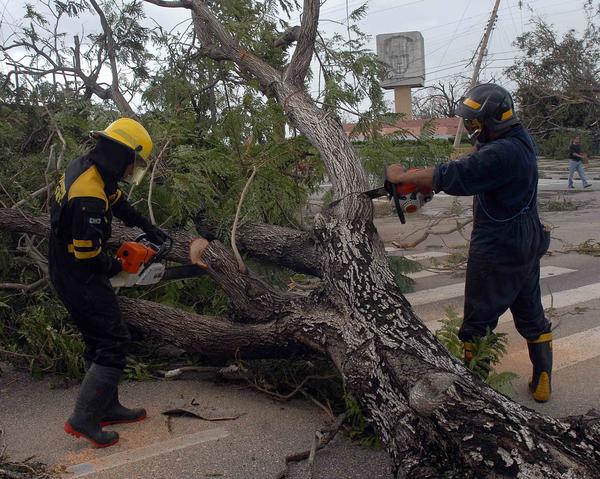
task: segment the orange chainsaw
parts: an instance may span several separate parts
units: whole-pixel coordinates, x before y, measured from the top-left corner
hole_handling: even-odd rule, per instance
[[[401,223],[406,224],[405,213],[414,213],[420,209],[425,203],[429,202],[433,199],[434,193],[431,188],[420,188],[413,184],[403,183],[396,184],[389,182],[386,178],[382,187],[362,192],[361,193],[372,199],[384,196],[388,196],[389,198],[393,198],[396,210]],[[341,201],[341,199],[329,203],[328,207],[333,206]],[[419,170],[417,168],[407,169],[407,172]]]
[[[110,279],[111,285],[116,288],[148,285],[155,284],[163,280],[174,279],[182,279],[194,277],[205,274],[205,270],[196,264],[192,264],[167,268],[165,264],[167,256],[172,248],[172,239],[168,236],[162,245],[156,245],[147,240],[146,235],[144,234],[134,240],[122,243],[115,256],[122,263],[122,271]]]

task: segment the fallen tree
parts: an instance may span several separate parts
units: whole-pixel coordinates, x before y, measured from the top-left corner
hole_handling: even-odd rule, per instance
[[[314,351],[330,358],[341,374],[346,389],[355,396],[378,431],[394,462],[397,478],[460,477],[594,478],[600,476],[600,421],[596,418],[579,417],[560,420],[543,416],[508,399],[476,378],[433,337],[397,288],[380,239],[373,225],[373,206],[367,198],[355,193],[368,188],[366,174],[338,119],[329,111],[318,108],[303,86],[316,40],[320,4],[319,0],[305,0],[302,22],[293,39],[298,43],[285,70],[279,70],[241,46],[216,17],[206,1],[195,0],[145,0],[158,6],[190,9],[203,56],[235,62],[244,75],[258,81],[263,91],[278,101],[292,125],[318,149],[332,184],[333,194],[342,201],[315,218],[314,230],[309,233],[266,226],[255,226],[257,234],[244,240],[244,248],[258,257],[321,277],[321,286],[309,296],[275,290],[250,271],[242,274],[233,253],[219,241],[210,241],[201,258],[208,264],[208,273],[229,296],[232,306],[231,317],[223,318],[196,315],[159,304],[124,298],[120,301],[125,319],[133,326],[186,349],[215,357],[232,357],[237,354],[258,357],[287,355],[292,351]],[[47,233],[46,219],[31,219],[16,210],[0,210],[0,229],[38,234]],[[177,234],[172,260],[186,261],[189,236]],[[117,230],[117,239],[131,234],[125,230]]]

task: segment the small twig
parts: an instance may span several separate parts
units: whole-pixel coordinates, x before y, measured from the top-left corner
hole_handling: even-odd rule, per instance
[[[231,246],[238,263],[239,271],[243,274],[248,274],[248,269],[243,260],[238,250],[236,243],[236,235],[237,229],[241,208],[249,187],[257,172],[256,166],[254,166],[252,173],[248,179],[242,191],[238,204],[232,229],[231,236]]]
[[[314,462],[318,445],[321,444],[323,437],[322,431],[316,431],[314,437],[312,445],[310,450],[308,459],[309,469],[308,475],[309,479],[313,479],[314,473]]]
[[[2,428],[0,428],[0,438],[2,442],[2,444],[0,450],[0,460],[1,460],[5,457],[5,453],[7,448],[7,444],[6,443],[4,429]]]
[[[552,325],[551,330],[552,331],[553,331],[559,327],[561,323],[561,319],[560,316],[555,315],[554,302],[554,298],[553,293],[550,287],[548,285],[547,288],[550,294],[551,302],[550,307],[545,310],[548,314],[549,317],[550,315]]]
[[[28,199],[34,198],[48,192],[56,183],[54,180],[50,182],[49,181],[48,186],[44,186],[37,190],[31,193],[26,197],[20,200],[14,204],[13,208],[16,208],[26,203]]]
[[[437,235],[435,236],[447,235],[458,231],[462,235],[462,231],[464,227],[473,222],[473,218],[470,218],[461,223],[456,219],[456,226],[450,228],[450,229],[439,231],[428,230],[424,232],[422,236],[413,241],[409,243],[401,243],[394,241],[391,243],[396,247],[404,249],[408,249],[413,248],[424,241],[430,235]]]
[[[323,427],[315,433],[315,439],[310,450],[305,451],[287,456],[285,460],[286,464],[285,469],[276,476],[276,479],[281,479],[287,477],[287,470],[290,462],[299,462],[306,459],[311,460],[311,453],[312,455],[312,461],[314,464],[314,459],[316,452],[322,449],[334,439],[346,418],[346,413],[343,413],[338,416],[330,427]],[[312,477],[312,470],[309,474],[309,477]]]
[[[44,277],[30,284],[10,283],[0,283],[0,290],[19,290],[25,293],[31,293],[36,291],[46,286],[48,282],[48,278]]]
[[[315,398],[310,394],[303,390],[299,391],[308,399],[314,404],[318,407],[329,416],[331,420],[335,419],[335,416],[329,404],[327,406],[322,403]]]
[[[26,358],[31,359],[35,359],[36,357],[37,356],[29,355],[24,353],[20,353],[6,350],[4,349],[0,349],[0,354],[4,354],[16,357]]]
[[[170,142],[170,138],[165,144],[161,150],[155,161],[153,166],[149,185],[148,198],[147,202],[148,204],[148,209],[150,218],[152,225],[156,225],[156,222],[153,211],[152,202],[153,185],[157,166],[161,159],[163,154]]]
[[[46,257],[34,246],[33,241],[30,235],[25,234],[20,238],[19,243],[24,240],[27,246],[22,246],[19,244],[17,251],[23,252],[33,260],[33,261],[43,273],[44,275],[48,275],[48,261]]]
[[[284,395],[280,394],[276,392],[270,391],[259,386],[256,381],[252,381],[247,378],[245,378],[249,385],[264,393],[268,394],[278,400],[283,401],[287,401],[293,397],[299,392],[300,392],[308,396],[308,393],[305,393],[302,389],[307,382],[314,379],[321,379],[325,380],[334,378],[336,376],[324,376],[312,375],[304,378],[302,382],[296,386],[294,390],[288,394]]]
[[[50,152],[49,152],[47,165],[44,171],[44,178],[46,190],[46,198],[50,199],[51,191],[51,181],[49,181],[49,177],[50,169],[53,163],[55,163],[53,160],[55,155],[54,153],[55,149],[55,145],[53,143],[50,148]]]
[[[51,124],[55,133],[56,133],[60,140],[62,144],[61,150],[59,154],[55,163],[55,171],[59,174],[61,169],[64,161],[64,155],[66,150],[67,144],[65,139],[52,114],[47,107],[45,109],[50,119]]]

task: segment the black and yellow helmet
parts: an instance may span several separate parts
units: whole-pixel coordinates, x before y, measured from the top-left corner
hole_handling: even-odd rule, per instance
[[[498,132],[514,125],[520,123],[514,112],[514,103],[510,94],[507,90],[495,84],[489,83],[487,84],[479,84],[469,90],[458,102],[456,109],[456,114],[463,118],[465,127],[469,133],[470,138],[477,137],[485,127],[490,133]]]

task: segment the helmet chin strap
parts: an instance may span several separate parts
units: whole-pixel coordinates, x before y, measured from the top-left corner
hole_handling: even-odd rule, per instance
[[[467,135],[470,141],[474,146],[478,138],[482,131],[481,129],[477,129],[470,133],[467,132]]]
[[[478,130],[475,130],[471,133],[467,133],[469,140],[471,140],[474,138],[476,139],[479,134],[480,134],[482,130],[480,129],[476,129]]]

